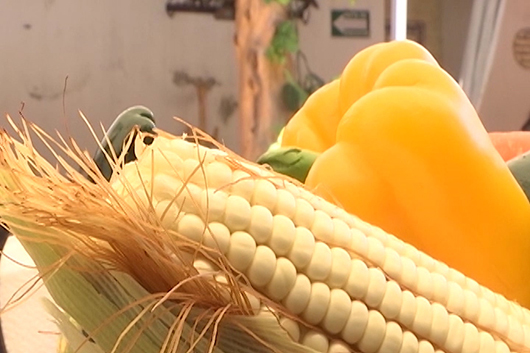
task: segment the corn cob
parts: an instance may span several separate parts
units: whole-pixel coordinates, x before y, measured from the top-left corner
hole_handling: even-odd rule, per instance
[[[228,151],[211,149],[159,131],[153,145],[144,146],[142,134],[134,141],[138,160],[115,170],[109,191],[103,176],[91,171],[91,179],[98,181],[94,187],[60,159],[71,179],[64,178],[35,154],[28,138],[23,145],[14,143],[3,133],[0,145],[1,184],[4,189],[13,189],[9,203],[1,204],[2,217],[7,221],[22,210],[24,221],[34,217],[36,226],[43,225],[47,241],[100,258],[118,267],[127,256],[138,261],[127,268],[136,279],[144,279],[142,285],[152,293],[179,285],[171,291],[183,290],[188,295],[199,288],[178,274],[143,271],[144,264],[156,265],[153,250],[158,240],[131,235],[131,247],[124,249],[111,233],[87,234],[97,229],[141,230],[168,237],[176,241],[159,240],[174,265],[160,258],[158,268],[172,271],[192,265],[195,272],[215,285],[216,293],[209,293],[211,302],[238,308],[247,315],[277,316],[281,325],[291,338],[317,352],[525,352],[530,350],[529,311],[491,291],[409,245],[314,195],[295,182],[242,159]],[[98,205],[94,209],[133,222],[129,228],[119,219],[104,226],[88,224],[102,215],[78,214],[80,205]],[[38,203],[42,196],[50,198],[50,205]],[[138,241],[155,243],[141,248]],[[64,230],[57,236],[53,236],[53,229]],[[123,256],[124,250],[133,251]]]
[[[111,179],[113,187],[135,213],[152,212],[167,231],[202,245],[227,262],[228,267],[222,271],[215,258],[195,258],[194,266],[203,274],[211,273],[219,283],[228,281],[219,271],[242,275],[249,285],[243,288],[254,312],[263,314],[269,307],[278,315],[281,324],[293,339],[320,352],[452,352],[522,352],[530,350],[530,315],[527,309],[491,291],[409,245],[314,195],[293,181],[244,161],[225,151],[209,149],[166,134],[160,134],[151,146],[144,146],[138,138],[135,151],[139,161],[128,164]],[[263,296],[251,295],[253,289]]]

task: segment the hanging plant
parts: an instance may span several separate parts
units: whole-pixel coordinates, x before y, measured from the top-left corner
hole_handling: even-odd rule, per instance
[[[298,52],[299,48],[299,38],[297,28],[297,20],[301,20],[305,25],[309,18],[309,9],[311,6],[318,8],[317,0],[265,0],[263,1],[268,4],[275,2],[285,7],[287,12],[287,19],[279,23],[276,27],[274,36],[266,53],[269,60],[274,63],[279,64],[284,64],[289,55]]]
[[[325,81],[312,71],[309,66],[306,56],[302,51],[298,50],[296,54],[296,68],[295,75],[288,70],[285,71],[286,82],[282,88],[281,94],[283,103],[286,109],[292,112],[297,111],[304,103],[309,96],[310,95],[325,84]]]
[[[239,120],[239,135],[240,153],[247,158],[254,159],[266,150],[277,137],[272,128],[278,124],[284,124],[287,118],[280,99],[281,90],[286,80],[283,69],[292,69],[287,65],[292,54],[298,52],[299,42],[297,28],[297,19],[301,18],[300,14],[307,13],[307,8],[314,4],[316,0],[236,0],[236,34],[234,40],[238,62],[239,82],[239,100],[238,104]]]
[[[295,21],[291,20],[284,20],[276,28],[274,36],[266,52],[267,58],[272,62],[278,64],[284,64],[287,56],[297,52],[299,48],[299,39]]]

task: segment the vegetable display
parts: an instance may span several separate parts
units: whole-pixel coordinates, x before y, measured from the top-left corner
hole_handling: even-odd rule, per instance
[[[340,80],[340,88],[333,97],[324,97],[317,105],[331,107],[331,121],[335,129],[335,142],[322,151],[322,146],[310,134],[304,134],[304,125],[309,129],[316,125],[308,112],[296,117],[286,125],[282,140],[282,147],[295,146],[322,152],[312,165],[305,181],[308,188],[352,213],[409,243],[495,290],[525,305],[530,305],[530,264],[527,257],[530,252],[530,205],[523,192],[494,146],[469,100],[459,86],[434,60],[426,50],[412,42],[404,41],[379,44],[360,52],[347,65]],[[337,124],[333,106],[343,114]],[[319,113],[321,123],[328,121],[328,116]],[[329,142],[329,132],[324,131]]]
[[[216,143],[190,126],[192,135],[175,136],[154,127],[153,117],[142,110],[119,116],[124,128],[97,150],[108,157],[106,163],[92,160],[76,146],[52,139],[40,128],[24,120],[21,127],[10,121],[18,136],[0,130],[0,219],[30,253],[53,300],[45,304],[65,338],[62,352],[105,353],[207,352],[212,353],[318,353],[521,353],[530,351],[529,268],[524,255],[529,252],[530,202],[495,148],[463,92],[422,46],[407,41],[378,44],[354,56],[340,79],[315,92],[284,130],[280,146],[261,157],[268,167],[248,161],[218,144],[210,149],[200,142]],[[34,149],[34,134],[51,150],[58,161],[48,162]],[[131,128],[133,121],[145,122],[147,129]],[[287,176],[270,169],[289,173],[290,168],[300,169]]]
[[[58,307],[49,304],[74,349],[79,345],[96,352],[110,352],[113,346],[127,352],[158,352],[167,335],[166,348],[197,346],[199,352],[264,351],[311,352],[497,352],[522,351],[528,347],[530,312],[397,238],[380,230],[274,173],[243,160],[227,151],[213,150],[157,130],[158,135],[150,146],[144,146],[140,134],[135,142],[137,160],[126,164],[107,184],[100,173],[90,172],[96,184],[90,183],[65,164],[70,178],[61,177],[56,169],[30,150],[29,139],[22,146],[2,134],[0,171],[4,203],[0,209],[0,215],[34,258]],[[122,335],[115,327],[94,319],[102,316],[114,317],[113,324],[125,331]],[[91,341],[75,336],[76,327],[88,333]],[[289,336],[277,336],[281,326]],[[123,309],[136,302],[132,313]],[[219,342],[207,350],[208,342]],[[128,328],[127,320],[138,323]]]

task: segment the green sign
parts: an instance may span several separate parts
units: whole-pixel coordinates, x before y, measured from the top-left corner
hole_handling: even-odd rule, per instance
[[[370,20],[369,11],[365,10],[331,10],[331,18],[332,36],[337,37],[368,37],[370,34]]]

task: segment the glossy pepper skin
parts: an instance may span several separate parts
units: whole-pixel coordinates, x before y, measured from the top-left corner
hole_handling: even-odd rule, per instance
[[[513,300],[530,308],[530,204],[501,157],[492,144],[487,133],[469,100],[459,86],[435,61],[425,49],[410,41],[381,44],[370,48],[353,58],[344,71],[341,80],[339,94],[334,101],[343,113],[336,130],[336,141],[317,158],[308,175],[306,185],[322,196],[341,205],[348,211],[396,236]]]
[[[340,83],[339,79],[325,85],[311,95],[304,104],[290,120],[283,130],[281,142],[281,146],[295,146],[299,148],[306,149],[316,152],[322,152],[334,144],[337,127],[341,117],[337,104],[335,103],[339,93]]]

